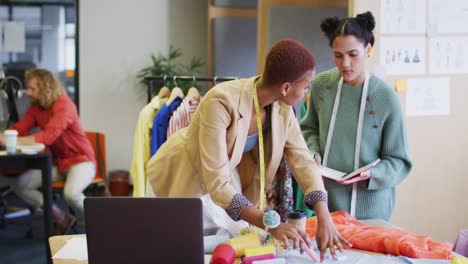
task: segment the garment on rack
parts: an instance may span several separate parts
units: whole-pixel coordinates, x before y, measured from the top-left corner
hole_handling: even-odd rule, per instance
[[[357,219],[342,211],[331,213],[334,222],[338,230],[344,238],[348,240],[353,246],[353,248],[373,252],[390,254],[398,256],[405,256],[413,258],[442,259],[447,259],[451,258],[453,245],[447,242],[437,242],[426,236],[418,236],[415,234],[404,230],[378,226],[369,226],[358,221]],[[311,237],[315,237],[317,226],[317,217],[307,218],[306,233]]]
[[[150,154],[151,132],[152,132],[154,116],[161,107],[167,100],[167,98],[160,99],[162,98],[156,96],[140,111],[134,135],[133,158],[130,171],[133,181],[133,197],[145,197],[146,169],[146,164],[150,158]]]
[[[157,113],[154,118],[153,125],[151,141],[151,157],[155,154],[159,148],[167,139],[167,131],[169,124],[170,118],[173,112],[178,108],[182,101],[183,98],[177,97],[168,105],[164,103]]]
[[[190,99],[186,97],[182,101],[178,108],[174,111],[170,119],[169,124],[167,131],[167,139],[173,134],[179,130],[188,126],[192,120],[194,113],[198,106],[201,100],[200,98],[196,99]]]

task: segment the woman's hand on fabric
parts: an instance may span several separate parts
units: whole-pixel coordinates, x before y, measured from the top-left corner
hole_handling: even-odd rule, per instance
[[[308,235],[303,231],[299,229],[294,225],[285,223],[281,223],[278,227],[268,230],[275,239],[282,242],[285,247],[288,248],[292,245],[295,248],[300,248],[300,252],[303,253],[304,251],[304,247],[312,248],[312,241]]]
[[[372,176],[370,169],[360,173],[359,175],[347,180],[343,181],[341,181],[337,180],[337,182],[343,185],[346,185],[361,181],[367,180],[371,178]]]
[[[337,261],[336,249],[343,253],[343,244],[349,246],[347,247],[352,247],[351,243],[350,243],[345,239],[341,236],[332,220],[330,215],[326,216],[318,219],[318,224],[316,236],[317,247],[319,248],[320,252],[320,261],[322,262],[325,258],[327,248],[329,249],[332,257]]]

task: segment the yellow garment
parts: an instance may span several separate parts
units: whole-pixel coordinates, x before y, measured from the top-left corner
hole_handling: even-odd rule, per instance
[[[156,113],[167,100],[167,98],[160,99],[157,95],[140,112],[134,136],[133,158],[130,171],[133,181],[133,197],[144,197],[146,189],[146,165],[150,158],[150,152],[151,132],[153,124],[153,120]]]
[[[468,258],[462,257],[456,257],[454,258],[453,258],[451,263],[454,264],[468,264]]]

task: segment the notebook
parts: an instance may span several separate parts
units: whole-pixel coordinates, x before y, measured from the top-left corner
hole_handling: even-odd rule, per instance
[[[360,173],[372,168],[380,162],[380,159],[377,159],[377,160],[364,166],[359,168],[356,170],[352,172],[347,173],[332,169],[324,166],[320,167],[320,169],[322,176],[332,179],[342,181],[347,180],[351,178],[360,174]]]
[[[87,240],[88,260],[90,264],[113,263],[187,263],[204,264],[203,241],[202,208],[201,200],[197,198],[122,198],[115,197],[109,198],[86,198],[84,202]]]

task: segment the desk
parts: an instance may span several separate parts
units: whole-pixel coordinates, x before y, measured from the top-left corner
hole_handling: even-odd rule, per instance
[[[85,234],[81,234],[79,235],[69,235],[53,236],[49,238],[50,250],[52,254],[52,256],[56,254],[59,250],[63,248],[67,241],[73,238],[85,238],[86,236]],[[88,264],[87,260],[62,259],[61,259],[53,259],[53,264]],[[383,254],[371,252],[360,250],[353,249],[351,250],[371,255],[383,255]],[[211,254],[205,254],[205,264],[209,264],[211,259]],[[234,263],[235,264],[240,264],[242,263],[240,259],[236,259]]]
[[[52,256],[56,254],[61,248],[63,248],[67,241],[73,238],[82,238],[87,236],[83,234],[79,235],[69,235],[53,236],[49,238],[50,250],[52,254]],[[88,260],[84,260],[62,259],[53,259],[53,264],[88,264]],[[205,255],[205,263],[208,264],[211,259],[211,255]],[[235,264],[241,264],[241,260],[236,260]]]
[[[45,246],[47,262],[51,264],[51,255],[49,249],[49,242],[48,238],[53,235],[52,212],[51,214],[52,202],[51,170],[52,168],[52,159],[50,154],[38,154],[34,155],[17,154],[13,155],[0,155],[0,168],[5,169],[39,169],[42,173],[42,191],[44,199],[44,206],[43,204],[44,214]]]

